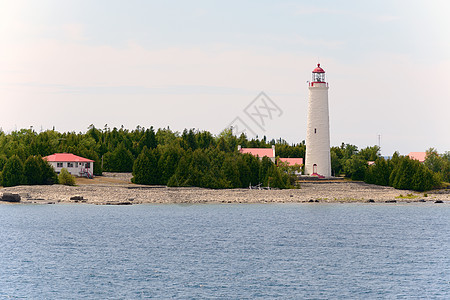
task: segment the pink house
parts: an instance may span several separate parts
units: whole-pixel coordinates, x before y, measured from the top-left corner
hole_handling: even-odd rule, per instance
[[[419,162],[423,163],[425,161],[426,157],[426,152],[410,152],[408,155],[410,159],[418,160]]]
[[[278,158],[278,163],[280,163],[280,162],[287,165],[288,166],[295,166],[302,167],[303,165],[303,158]],[[297,175],[301,175],[302,174],[301,171],[295,171],[296,176]]]
[[[278,161],[287,164],[289,166],[295,166],[293,165],[303,166],[303,158],[279,158]]]
[[[89,159],[84,158],[70,153],[56,153],[51,155],[50,155],[43,158],[51,164],[54,169],[56,173],[60,173],[62,168],[67,169],[69,173],[75,176],[93,178],[93,167],[94,161]]]
[[[273,144],[272,148],[241,148],[240,144],[239,146],[238,144],[238,151],[241,153],[248,153],[256,157],[260,157],[258,158],[261,159],[265,156],[267,156],[269,158],[275,163],[275,156],[276,158],[275,151],[275,147]]]

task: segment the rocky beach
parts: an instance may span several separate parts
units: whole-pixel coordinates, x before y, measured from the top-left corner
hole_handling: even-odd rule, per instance
[[[311,181],[301,182],[301,189],[279,190],[235,189],[209,189],[190,187],[174,187],[137,185],[130,182],[131,174],[117,173],[105,173],[104,175],[91,179],[78,178],[76,186],[53,185],[45,186],[17,186],[0,189],[0,194],[8,193],[19,194],[21,198],[21,203],[40,203],[44,204],[63,203],[81,203],[103,205],[124,205],[150,203],[274,203],[308,203],[312,202],[335,203],[368,202],[382,203],[431,202],[441,201],[445,203],[450,203],[450,192],[446,190],[430,191],[426,193],[421,193],[367,184],[360,182],[342,181]]]

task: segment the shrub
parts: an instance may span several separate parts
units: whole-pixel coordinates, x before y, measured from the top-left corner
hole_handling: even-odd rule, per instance
[[[67,185],[70,186],[74,186],[75,184],[75,180],[74,176],[70,174],[67,170],[68,169],[63,168],[60,173],[58,177],[59,184]]]

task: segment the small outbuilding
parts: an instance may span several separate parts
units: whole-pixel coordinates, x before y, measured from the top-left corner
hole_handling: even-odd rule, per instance
[[[67,169],[69,173],[75,176],[93,178],[93,173],[94,161],[89,159],[85,158],[69,153],[56,153],[42,158],[51,164],[54,169],[56,173],[60,173],[62,168]]]

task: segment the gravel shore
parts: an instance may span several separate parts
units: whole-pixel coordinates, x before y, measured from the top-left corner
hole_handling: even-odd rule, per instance
[[[334,203],[365,202],[432,202],[440,200],[450,205],[450,191],[431,191],[426,194],[367,184],[360,182],[349,182],[345,181],[337,182],[301,182],[301,189],[281,190],[266,190],[232,189],[220,190],[197,188],[173,188],[162,186],[147,186],[130,184],[131,174],[123,174],[105,173],[104,175],[93,180],[83,179],[77,179],[77,186],[52,185],[48,186],[19,186],[0,189],[0,194],[4,192],[21,194],[23,203],[81,203],[111,205],[120,205],[150,203],[280,203],[325,202]]]

